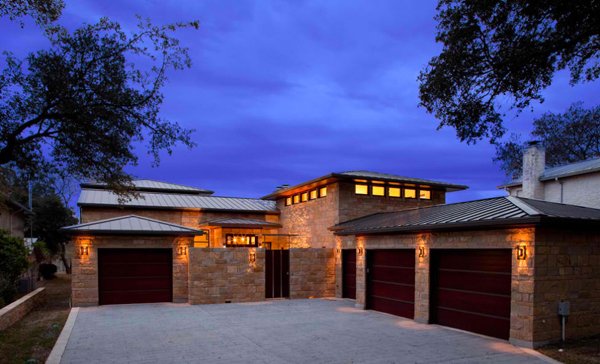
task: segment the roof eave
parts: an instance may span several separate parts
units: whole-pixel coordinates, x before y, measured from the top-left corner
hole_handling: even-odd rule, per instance
[[[254,213],[261,213],[276,214],[280,214],[280,210],[255,210],[233,209],[200,208],[194,207],[179,207],[157,206],[132,205],[124,204],[113,204],[91,203],[84,203],[78,202],[77,205],[79,207],[112,207],[122,208],[143,209],[171,210],[184,210],[199,211],[222,212],[231,212]]]
[[[80,235],[112,235],[127,236],[131,235],[144,236],[172,236],[176,237],[181,236],[195,236],[202,235],[205,233],[200,230],[196,231],[182,232],[169,232],[153,231],[133,230],[129,231],[109,230],[78,230],[60,229],[69,235],[75,236]]]

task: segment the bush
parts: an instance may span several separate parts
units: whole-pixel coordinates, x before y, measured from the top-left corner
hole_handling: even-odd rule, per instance
[[[0,230],[0,298],[6,303],[11,303],[16,291],[16,285],[18,280],[28,267],[28,252],[23,240],[12,236],[4,230]]]
[[[57,271],[57,266],[53,264],[49,264],[45,263],[39,265],[39,273],[45,280],[49,280],[55,278],[55,274]]]

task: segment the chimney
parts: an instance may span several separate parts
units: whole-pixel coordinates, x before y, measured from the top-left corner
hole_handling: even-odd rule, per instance
[[[544,200],[544,188],[539,179],[544,172],[545,168],[545,150],[540,141],[529,141],[523,156],[522,181],[522,192],[521,197]]]

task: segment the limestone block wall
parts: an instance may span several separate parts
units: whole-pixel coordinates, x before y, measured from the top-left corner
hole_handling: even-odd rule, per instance
[[[557,313],[559,300],[569,300],[571,313],[568,318],[566,326],[566,339],[570,339],[600,334],[600,234],[596,231],[573,228],[564,229],[543,227],[536,232],[535,270],[534,295],[534,341],[539,344],[560,339],[561,335],[560,319]]]
[[[19,321],[33,309],[43,304],[46,300],[46,287],[40,287],[8,305],[0,309],[0,332],[6,329]]]
[[[74,238],[69,246],[71,250],[72,262],[72,306],[94,306],[99,304],[98,279],[98,248],[173,248],[173,302],[187,302],[188,296],[188,256],[176,254],[177,248],[181,246],[190,247],[193,241],[193,237],[145,236],[79,236]],[[84,257],[79,254],[80,246],[87,246],[89,254]]]
[[[330,248],[315,248],[311,249],[290,249],[290,298],[335,297],[335,260],[334,249]]]
[[[277,208],[281,211],[280,220],[282,227],[281,232],[287,234],[299,234],[292,241],[292,248],[320,248],[324,247],[331,248],[335,247],[335,238],[332,232],[328,228],[338,223],[338,183],[327,185],[327,196],[288,206],[285,206],[285,198],[277,199]]]
[[[501,229],[493,230],[441,232],[388,235],[359,236],[354,239],[357,249],[363,248],[365,254],[357,254],[356,291],[356,305],[364,308],[366,300],[366,257],[369,249],[415,249],[415,312],[414,317],[416,321],[425,323],[429,322],[430,267],[430,249],[495,249],[500,248],[513,249],[519,245],[527,245],[528,257],[525,261],[518,261],[513,253],[512,270],[511,313],[510,335],[511,341],[521,344],[532,342],[533,336],[534,292],[534,250],[535,228],[530,228]],[[425,257],[419,259],[418,254],[420,246],[425,249]],[[341,239],[340,244],[352,244],[347,240]],[[338,284],[341,284],[341,268],[338,277]]]
[[[265,250],[254,248],[190,248],[189,253],[189,304],[196,304],[265,301]]]

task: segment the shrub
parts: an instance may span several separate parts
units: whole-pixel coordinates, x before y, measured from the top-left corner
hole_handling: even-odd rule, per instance
[[[23,240],[19,238],[11,236],[8,232],[0,229],[0,298],[6,303],[11,303],[16,291],[16,285],[19,278],[25,271],[28,266],[28,252]]]
[[[42,277],[46,280],[49,280],[55,278],[55,274],[57,271],[57,266],[53,264],[44,263],[39,265],[39,272]]]

